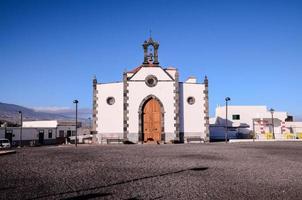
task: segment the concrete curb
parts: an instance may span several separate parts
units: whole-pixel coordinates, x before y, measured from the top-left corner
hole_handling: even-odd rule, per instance
[[[256,140],[250,139],[233,139],[229,140],[230,143],[247,142],[281,142],[279,141],[286,142],[302,142],[302,139],[254,139]]]
[[[0,156],[3,155],[11,154],[15,154],[16,152],[16,150],[3,150],[5,151],[0,151]]]

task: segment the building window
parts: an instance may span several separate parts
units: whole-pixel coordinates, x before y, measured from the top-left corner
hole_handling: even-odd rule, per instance
[[[59,133],[59,137],[64,137],[64,130],[60,130]]]
[[[107,100],[106,100],[108,105],[113,105],[115,102],[115,98],[113,97],[108,97]]]
[[[237,115],[232,115],[232,119],[235,120],[240,120],[240,115],[236,114]]]
[[[44,130],[39,130],[38,133],[39,131],[38,137],[40,138],[44,138]]]
[[[67,137],[73,136],[71,134],[71,130],[67,130]]]
[[[152,87],[156,86],[158,81],[157,79],[154,75],[150,75],[145,78],[145,82],[147,86]]]
[[[52,129],[48,130],[48,138],[52,138],[52,130],[50,130]]]
[[[187,100],[188,104],[193,105],[195,102],[195,98],[191,96],[187,98]]]

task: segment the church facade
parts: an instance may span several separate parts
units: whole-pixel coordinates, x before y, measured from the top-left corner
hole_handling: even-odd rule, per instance
[[[144,55],[144,61],[140,66],[130,71],[124,72],[122,81],[113,83],[99,83],[95,77],[93,80],[93,130],[96,134],[96,142],[104,144],[114,142],[149,143],[184,143],[192,141],[209,141],[209,135],[208,82],[207,76],[202,83],[198,83],[196,77],[190,77],[186,82],[179,82],[179,74],[177,69],[172,67],[164,68],[159,65],[158,56],[159,43],[150,38],[143,43]]]

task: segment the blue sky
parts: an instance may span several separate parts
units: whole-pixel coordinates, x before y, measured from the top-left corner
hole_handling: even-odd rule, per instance
[[[302,1],[287,0],[281,1],[234,0],[224,1],[207,0],[193,1],[112,1],[44,0],[28,1],[0,0],[0,68],[1,72],[0,85],[0,101],[31,107],[73,107],[73,99],[79,99],[81,108],[91,108],[92,100],[92,78],[95,74],[100,82],[109,82],[122,80],[122,71],[131,69],[141,64],[143,60],[143,53],[141,45],[148,36],[151,28],[153,38],[159,42],[159,62],[164,67],[171,66],[178,67],[181,81],[194,74],[201,82],[206,74],[209,79],[210,115],[214,116],[214,111],[217,104],[223,105],[225,96],[231,97],[231,105],[266,105],[280,111],[286,111],[295,116],[302,117],[302,75]]]

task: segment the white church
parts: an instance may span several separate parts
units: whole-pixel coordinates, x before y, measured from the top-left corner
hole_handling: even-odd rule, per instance
[[[205,142],[209,140],[209,116],[208,93],[208,81],[206,76],[202,83],[198,83],[196,77],[190,77],[184,82],[179,82],[179,74],[177,69],[172,67],[164,68],[159,65],[158,54],[159,43],[150,38],[143,43],[144,56],[144,60],[142,64],[134,69],[123,73],[123,80],[118,82],[110,83],[98,83],[95,77],[93,81],[93,130],[96,134],[96,143],[105,144],[113,142],[148,143],[175,143],[198,142]]]

